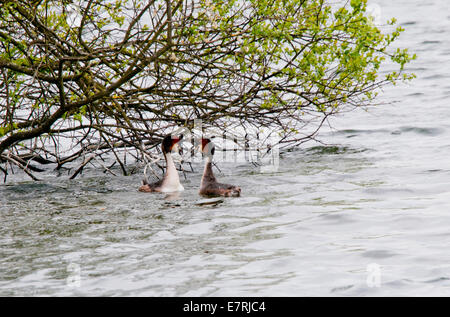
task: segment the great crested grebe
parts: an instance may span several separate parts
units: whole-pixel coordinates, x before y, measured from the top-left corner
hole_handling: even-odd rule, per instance
[[[236,197],[240,196],[241,188],[237,186],[226,184],[218,183],[213,173],[212,168],[212,160],[214,155],[215,149],[213,142],[209,139],[205,138],[202,138],[201,143],[201,148],[202,152],[207,158],[201,182],[199,194],[207,196],[215,196]]]
[[[155,183],[149,184],[145,178],[143,181],[143,185],[139,189],[139,191],[144,192],[172,192],[183,191],[184,189],[180,182],[178,173],[171,155],[171,151],[177,146],[179,141],[183,138],[183,135],[178,136],[174,136],[168,135],[163,139],[161,147],[166,161],[166,170],[163,178]]]

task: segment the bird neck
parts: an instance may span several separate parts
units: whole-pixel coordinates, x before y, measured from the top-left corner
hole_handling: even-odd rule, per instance
[[[166,177],[167,179],[175,182],[179,182],[179,176],[177,171],[172,157],[170,152],[168,153],[164,152],[164,154],[166,161],[167,166],[166,173]]]
[[[207,157],[207,158],[203,174],[202,179],[202,183],[207,182],[214,182],[216,181],[215,177],[213,173],[212,166],[212,159],[211,157]]]

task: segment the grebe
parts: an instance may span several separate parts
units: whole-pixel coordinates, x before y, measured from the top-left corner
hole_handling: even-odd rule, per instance
[[[202,138],[201,142],[201,148],[202,152],[206,155],[207,159],[203,174],[201,181],[200,190],[198,194],[208,196],[215,196],[236,197],[240,196],[241,188],[237,186],[226,184],[218,183],[213,173],[212,168],[212,160],[215,150],[213,142],[209,139]]]
[[[161,147],[166,161],[166,171],[163,178],[155,183],[149,184],[145,178],[143,181],[143,185],[139,189],[139,191],[144,192],[174,192],[183,191],[184,189],[180,182],[178,173],[171,155],[171,151],[177,146],[178,146],[178,142],[182,139],[183,135],[175,137],[168,135],[163,139]]]

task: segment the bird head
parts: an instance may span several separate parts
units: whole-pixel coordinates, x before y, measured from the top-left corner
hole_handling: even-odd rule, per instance
[[[214,143],[208,138],[202,138],[201,141],[201,145],[200,143],[202,153],[206,156],[210,158],[211,158],[214,156],[215,148]]]
[[[168,135],[163,139],[162,144],[162,151],[165,153],[169,153],[178,148],[179,149],[181,149],[181,147],[179,147],[179,143],[182,139],[183,137],[182,133],[181,135]]]

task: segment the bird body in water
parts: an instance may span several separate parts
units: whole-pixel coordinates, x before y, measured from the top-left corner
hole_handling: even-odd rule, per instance
[[[143,183],[139,190],[139,191],[144,192],[161,192],[166,193],[182,191],[185,189],[180,182],[178,172],[176,169],[171,153],[181,140],[183,135],[178,136],[174,136],[168,135],[163,140],[161,145],[163,154],[166,161],[166,170],[164,175],[162,179],[156,182],[151,184],[144,178]]]
[[[212,168],[212,161],[215,149],[213,142],[209,139],[203,138],[201,141],[201,148],[202,152],[206,157],[206,162],[202,178],[200,187],[199,194],[205,196],[215,196],[236,197],[240,196],[241,192],[241,188],[237,186],[228,184],[219,183],[215,177]]]

